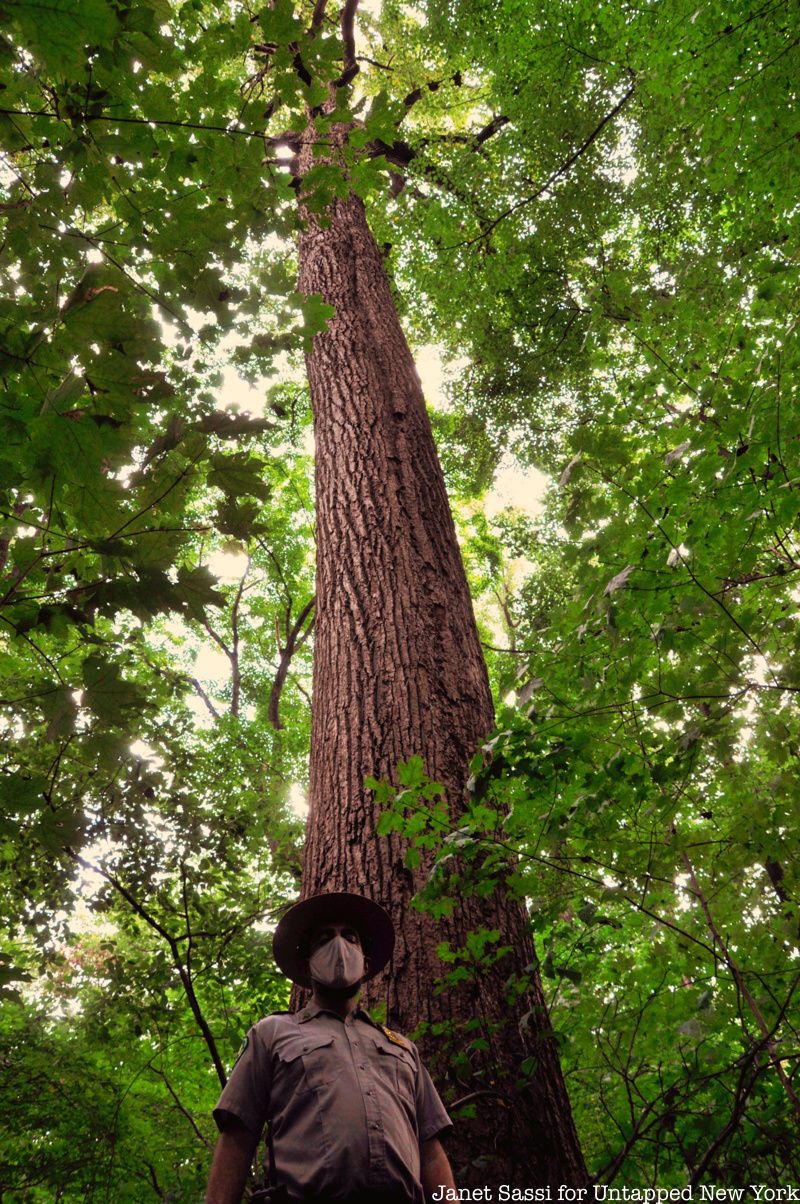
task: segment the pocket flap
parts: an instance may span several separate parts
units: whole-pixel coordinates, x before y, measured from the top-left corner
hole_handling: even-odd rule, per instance
[[[334,1038],[332,1034],[307,1034],[302,1033],[290,1035],[281,1039],[275,1046],[275,1052],[281,1060],[288,1063],[292,1062],[303,1055],[333,1044]]]

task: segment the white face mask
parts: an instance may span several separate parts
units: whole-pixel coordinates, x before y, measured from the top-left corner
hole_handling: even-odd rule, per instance
[[[309,960],[309,970],[312,978],[322,986],[337,989],[341,989],[353,986],[361,980],[365,972],[364,955],[359,945],[351,943],[341,936],[337,935],[323,945],[312,954]]]

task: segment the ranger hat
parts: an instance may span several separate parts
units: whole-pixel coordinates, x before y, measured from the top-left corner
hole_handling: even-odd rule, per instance
[[[301,986],[310,987],[311,983],[308,968],[308,943],[313,933],[328,922],[347,922],[358,931],[364,952],[369,958],[369,969],[364,978],[372,978],[387,964],[392,954],[395,936],[391,919],[383,908],[368,898],[347,892],[333,892],[312,896],[299,902],[290,908],[277,925],[273,938],[273,954],[278,967],[291,980]]]

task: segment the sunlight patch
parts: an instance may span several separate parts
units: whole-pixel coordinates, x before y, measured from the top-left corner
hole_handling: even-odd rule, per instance
[[[486,495],[484,508],[488,518],[493,518],[508,508],[522,510],[532,517],[538,517],[542,512],[544,495],[551,482],[548,476],[534,468],[523,469],[512,455],[508,454],[501,460],[495,475],[493,487]]]

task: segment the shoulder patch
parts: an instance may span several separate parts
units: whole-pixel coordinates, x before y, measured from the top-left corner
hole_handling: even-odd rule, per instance
[[[381,1024],[380,1029],[389,1040],[389,1041],[407,1051],[410,1051],[410,1045],[403,1037]]]
[[[249,1043],[249,1034],[244,1037],[241,1047],[238,1052],[234,1065],[235,1066],[247,1050]]]

